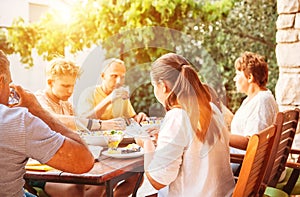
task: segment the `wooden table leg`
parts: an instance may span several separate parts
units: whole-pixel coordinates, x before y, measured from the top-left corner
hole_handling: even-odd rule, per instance
[[[128,172],[120,176],[114,178],[105,182],[106,190],[106,196],[109,197],[113,197],[113,193],[114,187],[119,181],[124,180],[125,180],[130,177],[136,174],[139,174],[139,176],[133,191],[132,197],[136,197],[136,194],[138,189],[140,185],[142,180],[143,180],[143,176],[144,172],[142,170],[138,172]]]
[[[300,170],[296,169],[292,169],[292,172],[286,184],[283,188],[283,191],[290,195],[296,184],[299,177],[300,171]],[[300,161],[300,157],[299,155],[297,162],[298,164]]]
[[[132,194],[132,197],[136,197],[137,191],[140,186],[141,182],[143,179],[144,172],[140,172],[138,173],[139,175],[138,179],[134,188],[134,190]]]
[[[105,181],[106,191],[106,196],[109,197],[113,197],[113,188],[114,190],[113,185],[114,187],[113,181],[107,181],[106,183]]]
[[[37,191],[31,186],[27,180],[25,180],[24,188],[29,192],[32,194],[37,195]]]

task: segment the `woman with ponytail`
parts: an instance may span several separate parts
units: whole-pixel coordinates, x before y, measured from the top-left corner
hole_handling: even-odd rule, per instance
[[[166,186],[170,187],[168,196],[206,196],[219,197],[230,196],[234,187],[234,181],[230,166],[229,143],[229,134],[221,114],[215,105],[210,102],[211,98],[210,94],[202,84],[197,74],[188,61],[182,56],[172,53],[168,53],[157,59],[153,64],[151,70],[151,80],[154,87],[154,93],[157,99],[165,108],[167,112],[159,133],[156,148],[150,138],[145,138],[137,141],[144,146],[145,154],[145,169],[146,175],[152,185],[156,189],[160,189]]]

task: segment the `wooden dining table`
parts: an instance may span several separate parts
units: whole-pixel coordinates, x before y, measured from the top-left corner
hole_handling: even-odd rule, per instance
[[[89,172],[82,174],[74,174],[61,171],[55,169],[47,171],[39,171],[27,170],[24,176],[24,178],[28,184],[29,181],[41,181],[63,183],[67,183],[93,185],[104,185],[106,188],[106,197],[113,197],[113,191],[115,184],[130,177],[138,174],[139,177],[135,186],[132,196],[136,196],[137,191],[143,179],[144,167],[144,157],[142,156],[134,158],[112,158],[107,156],[101,155],[96,161],[93,168]]]

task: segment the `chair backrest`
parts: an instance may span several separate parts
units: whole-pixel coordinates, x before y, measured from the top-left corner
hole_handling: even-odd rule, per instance
[[[268,166],[270,164],[269,160],[271,151],[273,147],[275,137],[276,127],[275,125],[271,125],[257,134],[253,135],[250,139],[247,147],[245,156],[242,165],[239,177],[237,182],[232,197],[239,197],[258,196],[260,189],[264,191],[265,187],[261,189],[264,176]]]
[[[264,179],[264,183],[272,187],[276,186],[283,171],[284,171],[285,167],[292,145],[296,131],[299,118],[299,109],[295,108],[297,109],[291,110],[287,110],[283,112],[278,112],[276,116],[275,124],[277,128],[274,141],[274,147],[272,150],[270,158],[270,162],[273,163],[273,167],[267,168],[266,175]]]

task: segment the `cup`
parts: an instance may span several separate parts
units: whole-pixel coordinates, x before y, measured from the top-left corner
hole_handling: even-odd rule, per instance
[[[114,90],[112,94],[112,112],[114,117],[127,117],[127,114],[123,114],[126,113],[126,109],[124,112],[124,108],[125,109],[127,104],[126,103],[129,98],[129,87],[127,86],[121,86]]]
[[[105,132],[104,134],[105,138],[107,141],[108,151],[109,153],[113,153],[117,151],[118,146],[123,139],[124,135],[124,132],[120,131],[118,131],[112,130],[114,131]]]
[[[125,90],[128,94],[128,98],[129,97],[130,91],[129,86],[122,86],[121,88],[122,88],[124,92]],[[127,99],[127,98],[126,97],[126,99]]]
[[[20,99],[19,95],[17,93],[14,88],[10,88],[10,93],[8,103],[10,105],[14,105],[19,103],[19,99]]]
[[[122,99],[124,100],[129,99],[129,86],[122,86],[118,88],[117,91],[119,91]]]

